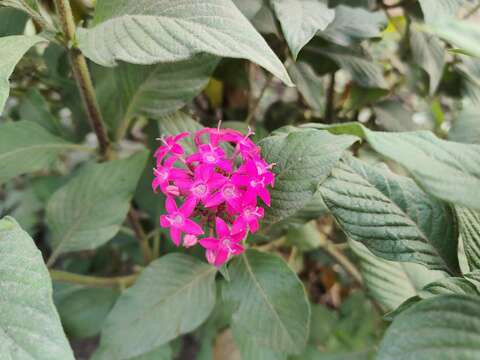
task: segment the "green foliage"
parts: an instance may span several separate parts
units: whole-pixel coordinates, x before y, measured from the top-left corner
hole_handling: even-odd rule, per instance
[[[0,303],[0,357],[14,360],[91,358],[95,360],[163,360],[180,359],[271,360],[476,359],[480,357],[480,115],[479,4],[465,0],[116,0],[0,0]],[[235,129],[255,142],[275,176],[270,205],[258,200],[265,213],[258,230],[242,239],[243,252],[220,268],[211,267],[202,244],[175,247],[168,229],[159,224],[168,194],[152,191],[157,148],[181,132],[193,133],[204,128]],[[231,225],[231,207],[219,207],[215,217],[200,202],[192,215],[205,231],[204,237],[218,236],[213,226],[218,213]],[[193,172],[187,158],[197,146],[191,137],[178,141],[185,151],[174,165]],[[183,188],[168,187],[170,194],[179,191],[178,206],[185,200]],[[223,145],[227,158],[239,150],[227,143]]]
[[[0,287],[2,295],[0,301],[2,312],[0,320],[0,353],[8,358],[15,359],[63,360],[74,359],[62,328],[59,317],[52,300],[52,287],[48,272],[43,262],[41,255],[30,236],[10,217],[0,220]]]

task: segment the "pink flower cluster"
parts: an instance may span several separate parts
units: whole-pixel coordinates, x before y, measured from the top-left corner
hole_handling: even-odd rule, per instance
[[[240,254],[245,250],[242,244],[249,231],[253,233],[259,229],[259,221],[264,215],[264,209],[258,205],[258,198],[270,207],[270,196],[268,188],[273,187],[275,178],[271,169],[274,164],[269,164],[261,158],[260,149],[250,140],[251,130],[246,136],[235,130],[225,129],[205,128],[196,132],[193,136],[189,133],[183,133],[161,139],[163,143],[155,153],[157,163],[154,173],[155,177],[151,186],[156,193],[159,189],[166,195],[166,214],[160,217],[160,225],[164,228],[169,228],[172,241],[178,246],[183,242],[183,246],[190,247],[198,243],[205,249],[208,262],[220,268],[231,256]],[[192,137],[195,148],[194,154],[186,154],[184,148],[179,143],[181,139]],[[210,236],[202,237],[206,230]],[[215,227],[216,237],[212,235]]]

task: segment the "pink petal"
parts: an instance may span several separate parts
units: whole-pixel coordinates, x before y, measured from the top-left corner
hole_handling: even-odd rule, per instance
[[[258,220],[254,219],[253,219],[248,222],[249,228],[252,233],[255,233],[259,228],[259,224]]]
[[[225,263],[227,262],[229,256],[229,252],[226,250],[222,250],[222,249],[217,252],[214,264],[216,267],[220,267]]]
[[[220,238],[222,238],[230,236],[230,230],[226,223],[225,224],[224,220],[219,217],[216,217],[216,228],[217,236]]]
[[[199,240],[200,245],[206,249],[211,250],[215,250],[218,248],[219,244],[219,240],[215,238],[209,237],[205,238],[203,238]]]
[[[235,255],[239,255],[243,253],[244,251],[244,247],[241,245],[237,244],[233,244],[232,246],[231,244],[231,253]]]
[[[161,215],[160,218],[160,224],[162,228],[167,228],[171,226],[170,221],[169,221],[167,216],[165,215]]]
[[[167,195],[166,204],[165,202],[166,210],[170,213],[172,213],[177,211],[177,206],[175,201],[172,197],[168,196]]]
[[[211,250],[207,250],[206,253],[206,257],[208,262],[213,265],[215,261],[216,255],[215,251]]]
[[[175,143],[171,148],[170,152],[177,155],[182,155],[184,153],[184,149],[178,144]]]
[[[271,203],[270,205],[271,198],[270,200],[270,194],[265,188],[259,187],[257,189],[258,194],[263,201],[264,201],[266,205],[270,207]]]
[[[176,246],[179,246],[181,241],[181,232],[178,228],[172,227],[170,229],[170,235],[173,242]]]
[[[177,142],[182,139],[190,135],[190,133],[188,132],[183,132],[179,134],[174,137],[174,141]]]
[[[197,200],[193,197],[188,197],[184,203],[179,210],[185,217],[189,217],[191,215],[197,204]]]
[[[222,169],[227,172],[231,172],[232,170],[232,164],[227,160],[219,160],[216,165]]]
[[[222,194],[221,191],[218,191],[218,192],[212,195],[208,198],[206,199],[205,203],[205,207],[207,207],[208,208],[217,206],[223,202],[224,202],[224,199]]]
[[[189,234],[196,235],[200,235],[204,233],[202,227],[192,220],[190,219],[185,219],[185,222],[181,229],[186,233]]]

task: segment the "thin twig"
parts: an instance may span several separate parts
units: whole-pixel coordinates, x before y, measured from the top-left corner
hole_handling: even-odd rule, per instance
[[[139,219],[136,211],[131,207],[128,214],[128,217],[140,246],[145,262],[145,264],[149,264],[152,260],[152,254],[148,242],[148,238],[144,231]]]
[[[139,274],[135,274],[123,276],[111,277],[99,277],[76,274],[64,271],[54,270],[50,270],[50,275],[53,280],[59,282],[70,283],[88,286],[88,287],[111,288],[115,288],[124,289],[132,285],[135,281]]]
[[[326,251],[329,256],[335,260],[338,264],[342,266],[345,270],[353,279],[359,286],[363,286],[363,280],[362,276],[354,264],[342,252],[334,243],[329,240],[325,240],[328,241],[321,247]]]
[[[62,27],[65,43],[68,50],[74,76],[92,127],[98,139],[100,151],[100,155],[105,159],[109,158],[111,153],[110,143],[102,116],[96,97],[94,88],[86,60],[84,56],[80,50],[74,46],[75,42],[75,33],[76,27],[71,7],[68,0],[55,0],[55,4],[60,22]]]
[[[335,95],[335,82],[336,84],[335,72],[330,73],[330,81],[327,93],[327,95],[325,113],[325,123],[329,124],[333,122],[334,121],[334,117]]]
[[[464,20],[469,18],[475,14],[479,9],[480,11],[480,2],[476,5],[465,14],[462,18]]]

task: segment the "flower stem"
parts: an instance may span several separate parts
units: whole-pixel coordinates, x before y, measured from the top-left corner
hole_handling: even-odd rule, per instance
[[[75,79],[85,107],[91,125],[98,139],[99,144],[100,154],[104,159],[108,159],[112,155],[110,142],[98,103],[96,97],[95,92],[86,59],[82,53],[75,45],[75,33],[76,27],[71,7],[68,0],[55,0],[55,4],[63,32],[65,45],[67,47]]]
[[[84,285],[90,287],[109,288],[113,288],[124,289],[132,285],[140,274],[134,274],[125,276],[109,277],[99,277],[76,274],[64,271],[54,270],[50,270],[50,275],[53,280],[58,282],[69,283]]]

